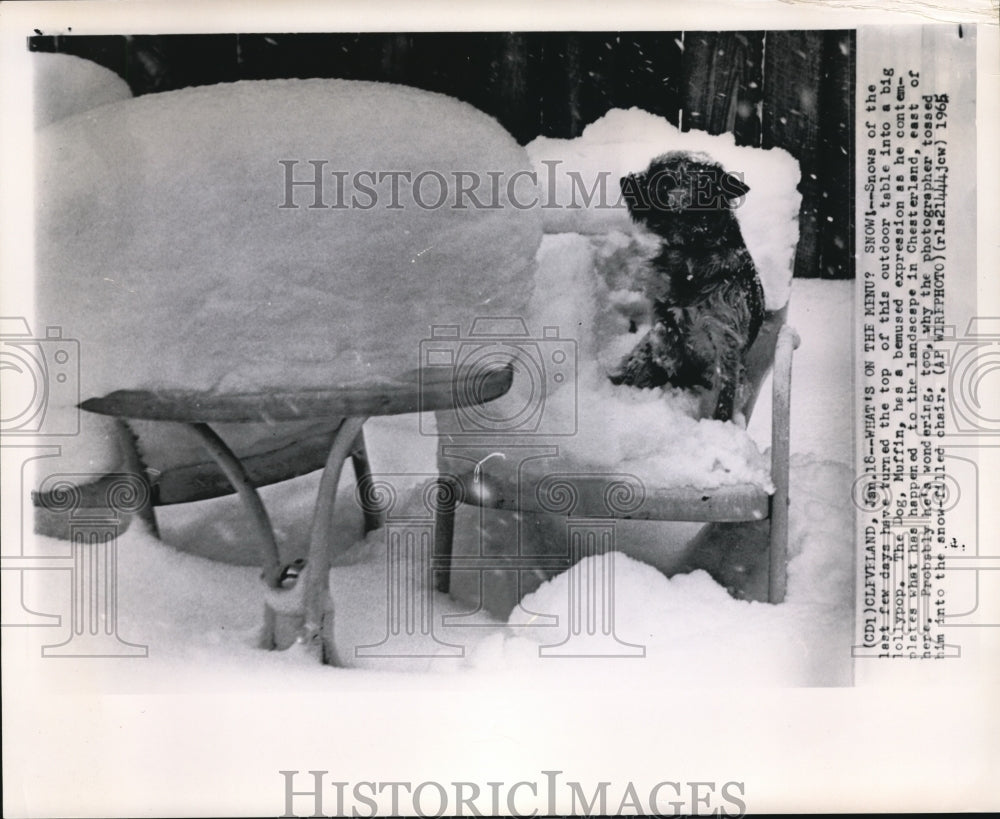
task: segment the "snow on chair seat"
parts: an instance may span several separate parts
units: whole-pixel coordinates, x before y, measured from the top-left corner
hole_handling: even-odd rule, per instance
[[[792,354],[799,341],[796,332],[784,324],[785,309],[769,313],[765,326],[747,357],[751,387],[741,411],[749,417],[764,379],[773,366],[771,469],[772,486],[742,482],[710,487],[651,484],[632,475],[616,476],[608,470],[581,472],[578,462],[560,462],[558,446],[545,447],[542,441],[512,445],[500,439],[442,443],[439,461],[441,472],[439,497],[452,499],[437,510],[435,554],[440,566],[438,590],[448,592],[453,559],[454,515],[458,503],[536,514],[560,514],[579,518],[622,519],[730,523],[766,521],[768,529],[768,602],[779,603],[785,598],[788,511],[789,431]],[[537,557],[515,561],[524,569],[540,565]],[[614,502],[615,492],[627,499],[626,503]],[[468,560],[459,562],[464,569],[471,567]]]

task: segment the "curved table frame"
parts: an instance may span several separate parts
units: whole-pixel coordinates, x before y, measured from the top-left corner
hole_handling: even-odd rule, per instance
[[[333,637],[333,609],[329,590],[334,506],[339,482],[346,457],[363,449],[363,425],[369,417],[483,404],[504,395],[510,388],[514,370],[509,366],[485,371],[479,368],[428,367],[375,385],[348,384],[329,389],[219,395],[176,390],[123,390],[81,402],[81,409],[117,418],[125,425],[128,419],[156,420],[180,423],[195,434],[238,494],[252,522],[258,543],[266,592],[265,617],[261,645],[267,648],[286,648],[300,642],[323,663],[339,665]],[[209,422],[242,422],[291,421],[313,418],[344,418],[333,437],[317,494],[305,563],[281,565],[275,533],[256,488],[239,457],[211,427]],[[366,531],[381,524],[376,512],[365,509]],[[364,461],[357,475],[359,482],[368,471]]]

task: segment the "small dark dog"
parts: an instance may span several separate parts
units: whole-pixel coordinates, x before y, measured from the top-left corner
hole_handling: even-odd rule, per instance
[[[648,295],[653,303],[653,326],[620,365],[619,370],[610,376],[613,383],[643,388],[670,385],[683,388],[703,388],[716,396],[713,418],[730,421],[738,407],[744,374],[743,357],[757,335],[764,318],[764,293],[731,206],[750,190],[737,176],[727,173],[707,155],[672,152],[654,159],[645,173],[624,176],[620,184],[633,220],[656,234],[661,240],[660,252],[651,260],[653,271]]]

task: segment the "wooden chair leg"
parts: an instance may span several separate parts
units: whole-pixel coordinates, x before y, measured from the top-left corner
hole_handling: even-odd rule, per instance
[[[799,346],[799,337],[793,329],[786,325],[780,331],[775,350],[773,378],[772,437],[772,481],[776,487],[770,503],[769,564],[769,584],[768,599],[770,603],[782,603],[786,594],[790,451],[790,398],[792,359],[794,349]]]
[[[360,497],[368,497],[368,491],[366,485],[371,483],[372,475],[370,463],[367,453],[363,430],[355,438],[355,448],[351,454],[352,464]],[[384,515],[377,509],[362,503],[364,518],[364,533],[367,534],[384,526]]]
[[[435,569],[435,584],[437,591],[446,594],[450,593],[450,586],[454,531],[454,522],[458,496],[459,486],[452,478],[441,476],[437,479],[435,496],[437,500],[435,509],[433,562]]]

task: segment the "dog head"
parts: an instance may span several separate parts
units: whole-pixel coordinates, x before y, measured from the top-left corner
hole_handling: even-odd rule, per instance
[[[645,172],[627,175],[620,180],[621,189],[632,219],[665,239],[671,245],[695,244],[720,245],[733,241],[732,230],[737,226],[732,210],[750,189],[740,177],[726,171],[706,154],[677,151],[665,154],[653,160]]]

